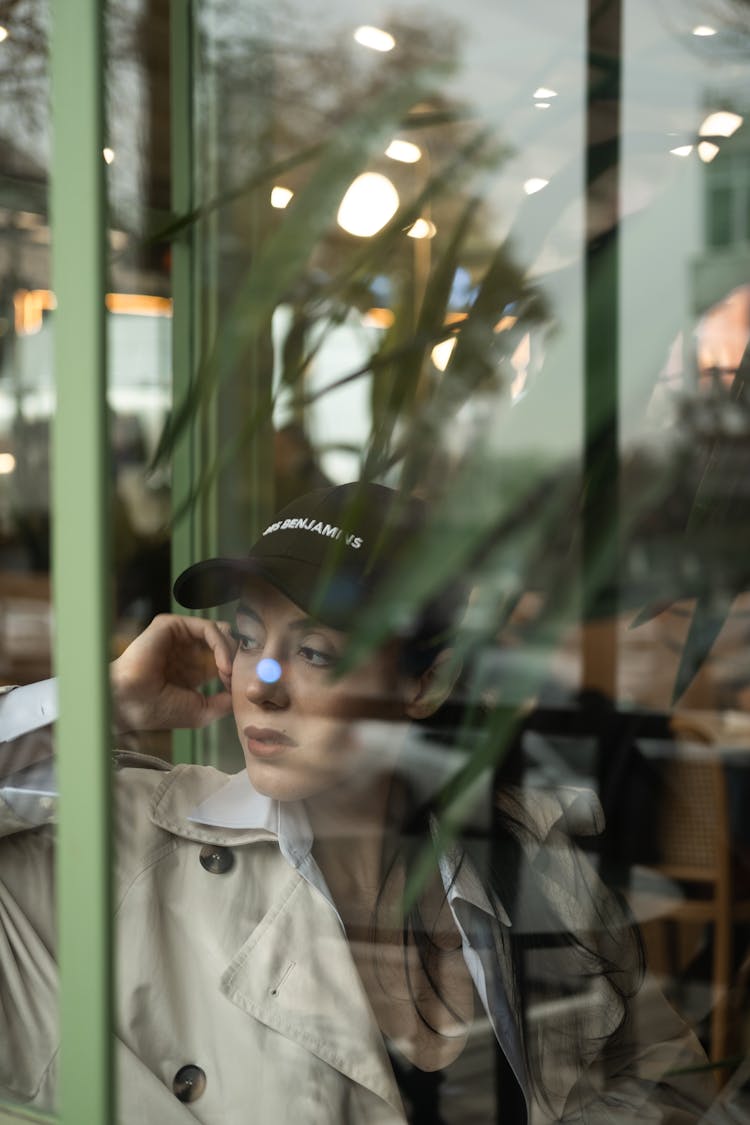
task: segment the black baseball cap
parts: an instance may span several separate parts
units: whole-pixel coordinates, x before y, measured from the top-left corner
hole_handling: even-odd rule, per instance
[[[263,578],[314,618],[337,629],[350,630],[355,626],[357,612],[372,605],[385,579],[394,573],[426,522],[428,508],[423,501],[374,482],[354,482],[320,489],[297,498],[275,515],[245,557],[218,557],[198,562],[184,571],[174,583],[174,595],[179,604],[190,609],[205,609],[238,600],[249,577]],[[467,587],[459,581],[419,607],[411,622],[403,622],[403,634],[425,642],[439,638],[453,626],[466,604]]]

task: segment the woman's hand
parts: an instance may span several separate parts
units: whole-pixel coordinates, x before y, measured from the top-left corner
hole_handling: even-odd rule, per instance
[[[231,676],[234,647],[228,625],[200,618],[162,614],[154,618],[151,623],[110,666],[114,719],[118,731],[156,730],[203,727],[231,711]],[[224,690],[208,697],[199,689],[218,675]]]

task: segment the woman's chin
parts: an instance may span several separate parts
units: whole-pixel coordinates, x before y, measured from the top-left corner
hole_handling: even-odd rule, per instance
[[[312,798],[329,789],[335,784],[335,779],[306,774],[300,776],[299,772],[285,767],[280,767],[271,763],[251,759],[246,761],[246,770],[251,784],[255,791],[271,799],[284,802],[306,800]]]

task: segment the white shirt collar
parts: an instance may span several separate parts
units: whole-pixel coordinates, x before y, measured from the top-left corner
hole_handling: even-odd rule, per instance
[[[296,869],[310,854],[313,842],[313,834],[304,805],[301,801],[280,802],[261,794],[253,788],[245,769],[231,778],[226,784],[199,804],[187,818],[192,821],[221,828],[252,829],[266,829],[278,838],[281,852]]]

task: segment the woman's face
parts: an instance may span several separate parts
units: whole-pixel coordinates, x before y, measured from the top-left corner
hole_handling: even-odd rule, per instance
[[[251,783],[257,791],[280,800],[308,799],[347,781],[361,782],[372,767],[372,754],[367,758],[365,733],[374,730],[370,723],[403,719],[406,712],[405,701],[410,685],[399,674],[395,645],[386,646],[345,676],[335,677],[335,669],[346,645],[347,635],[318,623],[268,583],[257,580],[248,585],[236,613],[235,629],[238,645],[232,672],[233,712]],[[383,757],[376,755],[377,769],[385,767],[388,749],[393,749],[395,729],[382,740]]]

